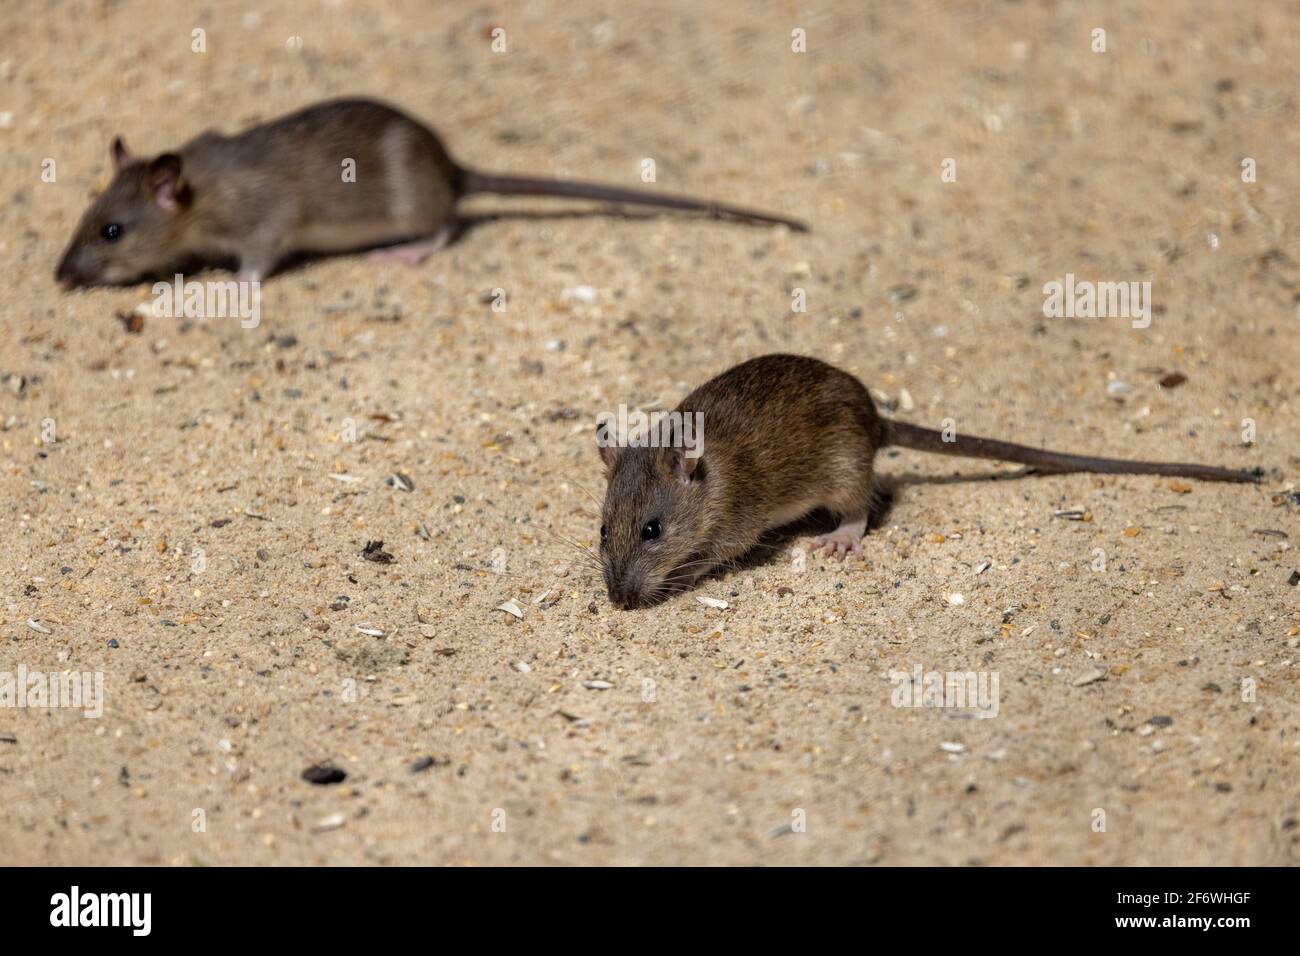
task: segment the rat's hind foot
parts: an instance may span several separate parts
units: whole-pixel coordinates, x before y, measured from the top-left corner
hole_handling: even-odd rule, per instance
[[[827,556],[837,557],[842,560],[851,553],[861,555],[863,538],[866,528],[866,519],[854,521],[844,521],[831,533],[819,536],[814,539],[813,550],[821,549]]]
[[[418,265],[425,261],[429,256],[447,246],[455,234],[455,226],[447,222],[435,234],[427,238],[397,245],[376,249],[368,255],[372,261],[389,263],[394,262],[412,266]]]

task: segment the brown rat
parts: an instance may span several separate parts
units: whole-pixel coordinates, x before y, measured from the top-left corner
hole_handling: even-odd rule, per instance
[[[653,603],[693,586],[698,579],[755,548],[763,534],[823,508],[837,515],[840,526],[814,543],[831,554],[860,553],[873,492],[873,457],[886,446],[1025,464],[1039,471],[1161,475],[1221,481],[1254,482],[1262,473],[1191,464],[1123,460],[1078,456],[961,434],[946,442],[942,432],[880,417],[866,388],[854,376],[813,358],[778,354],[751,359],[721,374],[690,393],[677,408],[681,420],[664,422],[660,447],[618,446],[605,421],[597,426],[597,441],[609,480],[602,511],[600,555],[608,594],[615,606],[627,608]],[[683,422],[699,421],[702,441],[690,442]]]
[[[806,227],[793,220],[698,199],[594,184],[480,173],[457,164],[431,129],[392,107],[376,101],[353,99],[323,102],[233,136],[207,131],[176,150],[146,160],[132,157],[119,137],[111,145],[116,177],[83,216],[55,274],[67,286],[129,282],[189,262],[236,262],[242,279],[258,279],[271,273],[286,257],[296,253],[334,253],[404,243],[389,255],[414,264],[447,242],[454,232],[456,202],[473,193],[569,197],[699,212],[742,221],[785,225],[802,232]],[[356,173],[350,182],[345,175],[348,160]]]

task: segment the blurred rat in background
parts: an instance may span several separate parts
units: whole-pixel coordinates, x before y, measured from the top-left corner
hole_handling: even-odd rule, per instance
[[[67,287],[126,283],[162,273],[183,263],[236,264],[241,281],[262,280],[292,255],[341,253],[379,247],[379,257],[415,265],[455,237],[457,201],[475,193],[577,198],[703,213],[718,219],[778,225],[805,232],[805,224],[783,217],[699,199],[590,183],[490,174],[456,164],[434,131],[389,105],[366,99],[342,99],[320,103],[230,137],[208,130],[177,150],[146,159],[132,156],[119,136],[111,147],[115,177],[83,216],[57,268],[56,279]]]

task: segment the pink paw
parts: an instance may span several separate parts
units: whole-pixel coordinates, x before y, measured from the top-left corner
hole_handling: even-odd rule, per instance
[[[823,551],[827,556],[844,559],[850,554],[862,555],[862,538],[838,532],[817,537],[814,542],[814,549]]]
[[[814,550],[821,550],[828,556],[843,560],[850,554],[861,555],[863,537],[865,530],[865,522],[853,522],[842,524],[832,532],[815,538],[813,546]]]

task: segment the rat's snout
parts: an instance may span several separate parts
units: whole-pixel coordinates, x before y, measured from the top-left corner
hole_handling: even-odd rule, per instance
[[[97,278],[97,272],[82,249],[76,248],[70,248],[61,259],[55,273],[56,280],[67,289],[93,284]]]
[[[628,573],[616,571],[607,567],[605,573],[606,590],[610,601],[615,607],[621,610],[630,610],[640,605],[643,601],[642,587]]]
[[[607,592],[610,602],[617,608],[621,610],[628,610],[635,606],[631,590],[621,581],[607,581]]]

